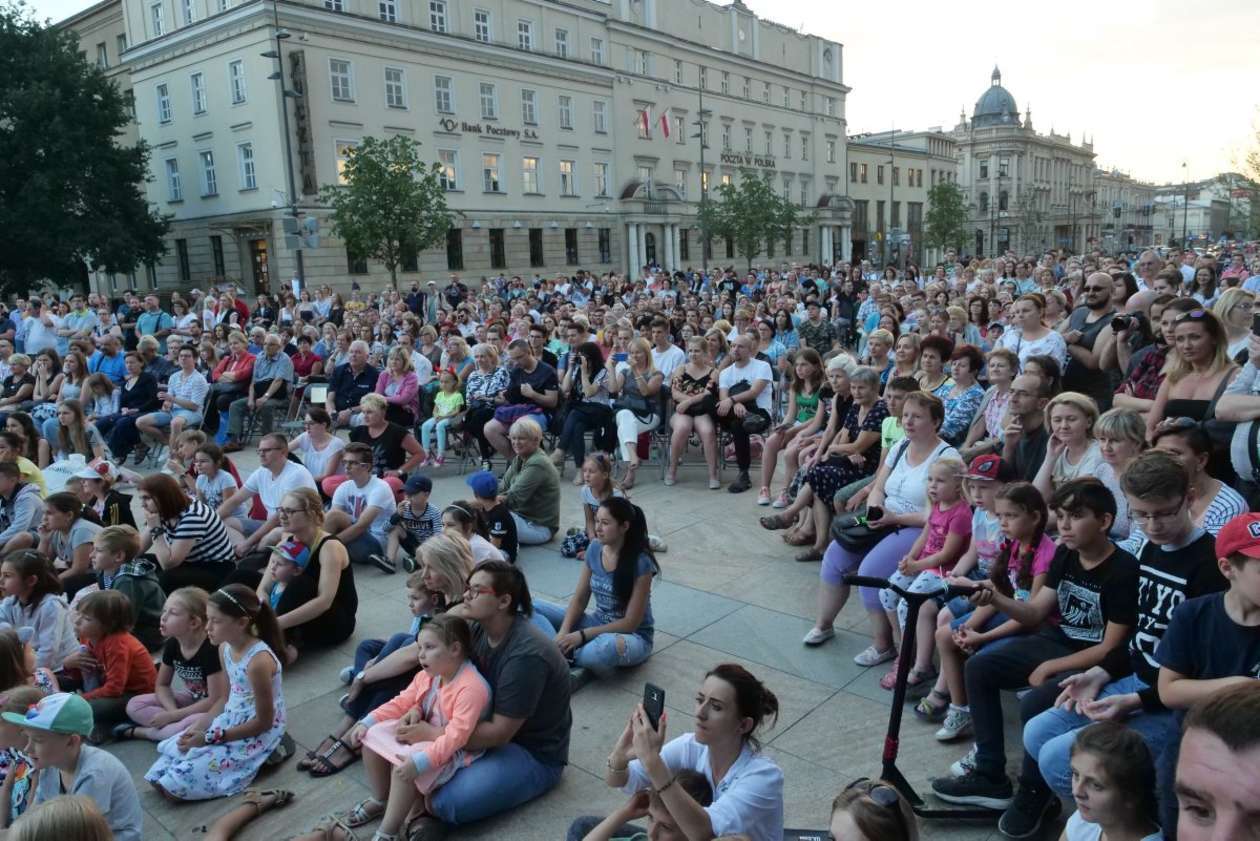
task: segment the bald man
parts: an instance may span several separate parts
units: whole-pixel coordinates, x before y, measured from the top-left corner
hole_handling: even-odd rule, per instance
[[[1080,302],[1061,329],[1069,354],[1067,369],[1062,384],[1065,391],[1075,391],[1089,395],[1098,405],[1100,412],[1110,408],[1113,387],[1108,376],[1100,373],[1100,358],[1104,343],[1099,342],[1099,335],[1108,328],[1116,310],[1111,301],[1115,283],[1106,272],[1093,272],[1087,276],[1082,288]]]

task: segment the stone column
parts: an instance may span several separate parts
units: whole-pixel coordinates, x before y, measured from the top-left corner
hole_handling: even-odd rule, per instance
[[[674,256],[672,234],[672,225],[665,223],[662,227],[662,252],[663,256],[660,262],[663,269],[667,272],[671,272],[674,264]]]
[[[640,223],[636,226],[637,236],[637,244],[636,248],[638,257],[636,264],[632,267],[633,279],[638,277],[639,269],[646,263],[648,258],[646,244],[647,224]]]
[[[639,225],[635,223],[627,223],[627,230],[626,244],[627,250],[627,260],[629,264],[627,276],[633,278],[636,274],[641,263],[640,256]]]
[[[676,223],[672,225],[672,235],[674,262],[673,270],[676,271],[682,269],[681,244],[681,223]]]
[[[820,226],[820,262],[824,264],[830,264],[834,259],[833,227],[829,225],[825,224]]]
[[[849,262],[853,262],[852,247],[852,225],[840,226],[840,231],[841,259]]]

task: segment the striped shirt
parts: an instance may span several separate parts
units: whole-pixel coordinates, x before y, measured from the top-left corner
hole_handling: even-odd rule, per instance
[[[159,529],[166,534],[168,543],[186,539],[193,540],[193,545],[183,563],[192,564],[231,562],[236,558],[224,525],[215,511],[200,500],[192,500],[172,528],[164,523]]]
[[[172,397],[195,403],[195,408],[179,407],[187,410],[200,412],[204,404],[205,397],[209,389],[209,384],[201,373],[194,370],[191,374],[185,375],[181,368],[170,375],[167,390]]]

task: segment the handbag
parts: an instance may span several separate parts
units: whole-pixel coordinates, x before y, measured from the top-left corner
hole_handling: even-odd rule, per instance
[[[628,392],[623,390],[614,401],[613,405],[616,410],[627,410],[641,418],[648,418],[655,414],[649,398],[635,392]]]
[[[504,426],[509,427],[517,420],[522,417],[531,414],[536,414],[540,413],[540,409],[533,404],[509,404],[497,407],[494,412],[494,419]]]
[[[762,435],[771,427],[771,418],[762,410],[758,409],[755,404],[747,408],[747,411],[741,422],[743,430],[750,435]],[[751,384],[743,380],[728,388],[728,396],[733,397],[743,393],[751,389]]]
[[[865,506],[861,512],[847,512],[833,518],[829,532],[831,538],[847,551],[856,555],[864,555],[888,535],[897,531],[899,527],[872,528],[867,522]],[[905,441],[895,454],[890,471],[895,470],[899,462],[909,448],[909,441]]]
[[[699,400],[684,410],[684,414],[693,417],[708,415],[712,414],[716,411],[717,403],[716,397],[710,390]]]
[[[1221,420],[1216,418],[1216,407],[1219,400],[1223,395],[1230,383],[1230,378],[1226,375],[1218,387],[1206,411],[1203,419],[1200,423],[1200,427],[1210,440],[1214,450],[1228,452],[1231,444],[1236,423]]]

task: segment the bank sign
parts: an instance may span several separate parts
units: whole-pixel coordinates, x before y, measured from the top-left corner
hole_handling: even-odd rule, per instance
[[[766,169],[776,169],[776,160],[773,156],[757,155],[747,153],[729,152],[723,152],[720,156],[720,164],[744,167],[754,167]]]
[[[538,139],[537,131],[530,129],[520,130],[500,127],[489,123],[472,123],[448,118],[444,118],[438,121],[442,130],[449,133],[464,133],[505,138],[521,138],[534,140]]]

